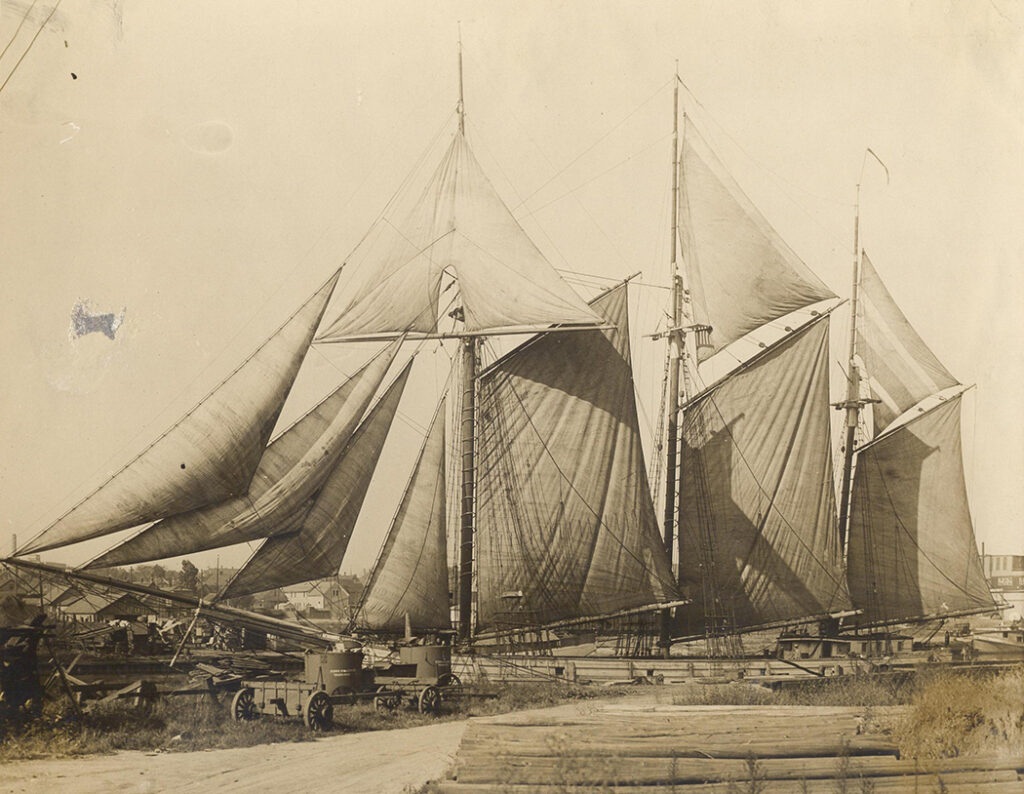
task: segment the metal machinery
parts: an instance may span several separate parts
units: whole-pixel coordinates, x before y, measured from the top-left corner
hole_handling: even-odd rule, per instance
[[[440,708],[443,696],[449,698],[461,692],[461,681],[451,672],[450,647],[438,645],[399,646],[397,663],[379,667],[363,667],[364,655],[362,649],[348,649],[325,652],[306,652],[303,681],[263,678],[244,680],[231,701],[231,714],[234,720],[253,720],[264,714],[278,714],[284,716],[300,716],[310,730],[324,730],[333,725],[334,706],[352,705],[359,700],[372,698],[376,709],[382,713],[392,712],[405,703],[423,713],[434,713]]]

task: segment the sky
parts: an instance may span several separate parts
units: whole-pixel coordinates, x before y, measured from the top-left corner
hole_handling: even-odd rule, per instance
[[[1024,424],[1017,419],[1024,400],[1023,186],[1024,182],[1024,5],[1010,2],[575,2],[217,2],[134,3],[79,0],[59,6],[20,63],[16,64],[54,5],[40,0],[15,36],[31,0],[0,2],[0,79],[0,226],[0,373],[0,548],[27,540],[83,497],[186,411],[269,334],[344,260],[412,168],[439,156],[454,130],[459,28],[463,44],[467,136],[485,170],[536,244],[586,298],[597,283],[639,272],[632,331],[641,421],[649,437],[656,422],[663,349],[645,336],[657,328],[668,270],[672,83],[678,61],[683,109],[757,206],[804,261],[841,296],[850,293],[855,187],[860,179],[860,240],[907,317],[953,374],[974,388],[964,400],[965,467],[978,540],[994,553],[1023,553]],[[437,349],[418,365],[343,567],[356,572],[372,564],[445,374],[449,354]],[[331,346],[310,353],[281,418],[293,420],[370,354],[373,346]],[[125,313],[115,337],[68,335],[72,308],[83,300],[95,312]],[[54,553],[48,558],[72,563],[91,558],[116,536]],[[201,555],[199,562],[237,565],[249,552],[244,548]],[[833,324],[838,360],[847,319],[839,310]],[[886,164],[886,172],[863,156],[867,146]]]

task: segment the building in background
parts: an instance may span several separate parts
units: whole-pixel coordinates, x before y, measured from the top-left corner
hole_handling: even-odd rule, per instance
[[[984,572],[991,590],[998,601],[1004,601],[1010,604],[1010,609],[1003,612],[1003,619],[1007,622],[1024,619],[1024,554],[1004,554],[1000,555],[984,554],[983,559]]]

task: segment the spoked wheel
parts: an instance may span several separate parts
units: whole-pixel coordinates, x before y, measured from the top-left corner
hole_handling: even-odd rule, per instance
[[[374,706],[376,711],[380,714],[389,714],[397,710],[401,702],[401,697],[400,693],[390,691],[383,685],[378,688],[374,701]]]
[[[420,713],[438,713],[441,703],[441,693],[437,686],[429,685],[421,690],[418,697],[418,709]]]
[[[238,721],[252,721],[257,719],[259,715],[258,709],[255,704],[254,691],[252,688],[244,687],[237,692],[232,699],[231,708],[231,715],[233,720]]]
[[[303,714],[304,723],[309,730],[321,731],[330,729],[333,725],[333,708],[330,697],[324,691],[316,691],[309,695],[304,705]]]
[[[458,675],[454,673],[445,673],[438,677],[437,686],[459,693],[462,691],[462,682]]]

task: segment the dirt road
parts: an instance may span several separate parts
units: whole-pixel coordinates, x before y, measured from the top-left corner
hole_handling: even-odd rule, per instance
[[[400,794],[442,776],[452,762],[467,724],[465,720],[404,729],[326,737],[313,742],[264,745],[246,748],[180,753],[121,752],[112,755],[73,759],[16,762],[0,766],[0,794],[108,794],[115,791],[127,794],[154,794],[164,792],[235,794],[242,792],[303,792],[359,794]]]

